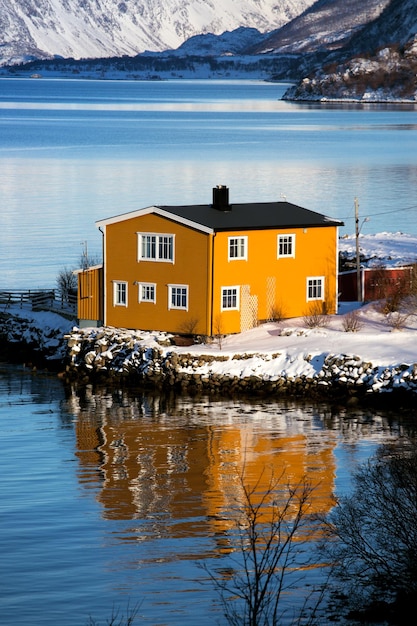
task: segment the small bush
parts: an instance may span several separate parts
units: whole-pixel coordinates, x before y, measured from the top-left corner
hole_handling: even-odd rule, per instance
[[[303,319],[304,323],[307,328],[327,327],[329,324],[329,318],[327,312],[327,308],[325,303],[317,301],[317,302],[312,303],[308,311],[304,315]]]
[[[357,310],[354,310],[347,313],[343,316],[342,324],[344,332],[358,332],[362,327],[362,323],[359,317],[359,314]]]
[[[225,336],[224,334],[223,327],[223,320],[221,315],[220,314],[216,316],[214,323],[214,332],[215,330],[214,336],[217,342],[218,346],[221,351],[222,347],[222,343]]]
[[[408,313],[401,313],[398,311],[389,312],[386,316],[386,321],[387,325],[391,327],[394,330],[402,330],[405,328],[409,315]]]
[[[387,314],[392,313],[398,311],[402,303],[403,299],[403,295],[399,292],[395,292],[384,301],[382,309],[383,313]]]
[[[285,307],[281,304],[276,304],[271,307],[270,316],[268,321],[272,321],[280,323],[281,322],[287,317],[285,313]]]
[[[180,332],[187,335],[192,335],[196,334],[196,329],[197,327],[199,322],[198,318],[192,317],[187,319],[181,324],[180,328]]]

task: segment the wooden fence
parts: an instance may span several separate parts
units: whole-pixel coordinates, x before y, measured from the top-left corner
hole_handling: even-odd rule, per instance
[[[17,307],[21,309],[38,310],[47,310],[59,313],[72,313],[76,314],[77,308],[77,295],[74,293],[70,293],[63,297],[58,294],[54,289],[32,289],[30,290],[0,290],[0,311],[4,312],[13,307]]]

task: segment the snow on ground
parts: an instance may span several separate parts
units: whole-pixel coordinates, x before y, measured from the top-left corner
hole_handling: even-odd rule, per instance
[[[417,262],[417,237],[399,232],[395,233],[381,232],[381,233],[365,235],[360,234],[359,239],[359,244],[360,254],[366,259],[370,259],[369,265],[382,263],[388,267],[397,266],[409,263],[413,263]],[[342,237],[339,241],[339,249],[341,253],[350,259],[356,259],[356,239],[355,235],[349,235]]]
[[[271,322],[237,335],[230,336],[222,341],[221,354],[232,356],[236,354],[251,353],[253,357],[244,361],[232,359],[224,362],[216,362],[215,372],[240,376],[257,374],[269,378],[283,375],[294,377],[302,374],[309,375],[319,371],[326,355],[355,355],[375,366],[387,367],[405,363],[410,365],[417,362],[417,314],[408,316],[403,330],[393,330],[383,315],[373,303],[361,307],[359,303],[349,303],[349,307],[341,304],[338,315],[328,317],[328,327],[308,329],[303,318],[296,318],[279,323]],[[343,325],[343,316],[355,307],[358,311],[361,327],[358,332],[345,332]],[[216,342],[210,345],[188,347],[180,350],[192,353],[220,353],[219,346]],[[270,360],[264,359],[269,354]],[[264,356],[259,359],[256,354]]]
[[[358,303],[340,304],[338,315],[328,316],[328,326],[320,328],[307,328],[303,318],[295,318],[281,322],[269,322],[240,334],[228,336],[222,340],[221,344],[216,340],[206,344],[197,344],[185,347],[166,346],[162,349],[166,352],[175,350],[181,353],[213,355],[221,355],[228,360],[213,361],[194,370],[202,374],[207,370],[217,374],[242,377],[257,375],[264,379],[272,380],[283,376],[291,378],[302,375],[311,376],[320,371],[327,355],[358,356],[361,360],[369,362],[375,367],[394,367],[401,364],[411,365],[417,362],[417,313],[407,316],[403,330],[395,330],[388,324],[386,316],[380,311],[376,302],[362,306]],[[32,318],[34,325],[47,329],[59,327],[64,335],[73,328],[73,324],[52,313],[26,312],[19,310],[21,315]],[[134,331],[125,331],[126,335],[134,334],[139,338],[138,345],[161,348],[158,339],[166,339],[166,333]],[[356,332],[345,332],[343,325],[344,316],[353,309],[357,309],[361,328]],[[246,358],[232,358],[244,354]],[[11,310],[14,315],[19,311]]]
[[[326,327],[308,328],[303,317],[263,324],[240,334],[225,337],[220,344],[215,340],[209,343],[183,347],[167,346],[164,350],[195,354],[220,354],[230,359],[212,362],[210,369],[216,373],[242,376],[255,374],[265,378],[311,374],[320,370],[324,359],[328,355],[355,355],[375,366],[385,367],[417,363],[417,309],[404,317],[404,324],[402,330],[395,330],[381,311],[377,303],[370,303],[363,306],[359,303],[340,303],[338,315],[328,316]],[[360,237],[361,249],[367,256],[377,256],[381,259],[399,264],[417,260],[417,238],[402,234],[379,233]],[[75,325],[54,313],[25,311],[20,309],[8,309],[9,313],[32,320],[34,326],[42,328],[48,333],[50,329],[58,329],[66,335]],[[157,342],[160,338],[166,339],[166,333],[134,331],[135,336],[139,337],[140,344],[151,347],[160,346]],[[360,327],[357,332],[346,332],[344,328],[344,318],[354,308],[358,312]],[[354,237],[342,240],[342,250],[355,245]],[[249,358],[232,359],[234,355],[246,354]],[[133,331],[125,331],[127,335]]]

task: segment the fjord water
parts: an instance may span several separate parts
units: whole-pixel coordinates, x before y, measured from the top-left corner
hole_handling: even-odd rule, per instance
[[[282,402],[155,396],[134,392],[66,388],[58,379],[5,366],[0,368],[0,473],[2,480],[0,527],[0,623],[10,626],[83,626],[90,616],[102,625],[114,611],[122,613],[140,603],[138,623],[171,626],[224,624],[215,592],[201,563],[214,572],[228,572],[233,510],[240,497],[235,480],[243,468],[252,482],[267,468],[288,467],[296,479],[304,473],[319,485],[314,505],[320,511],[329,510],[332,494],[347,492],[353,468],[372,454],[380,443],[407,435],[403,420],[386,413]],[[100,256],[101,236],[93,224],[98,219],[157,203],[164,204],[210,202],[213,185],[228,184],[232,202],[281,198],[345,220],[344,232],[352,233],[354,197],[359,199],[361,216],[371,216],[362,232],[398,231],[417,233],[416,111],[414,106],[293,104],[280,101],[285,85],[250,81],[157,81],[149,82],[1,79],[0,90],[0,288],[52,287],[60,268],[76,266],[86,243],[91,256]]]
[[[94,221],[154,204],[210,203],[212,186],[223,184],[229,185],[231,202],[286,200],[345,221],[341,233],[354,233],[354,198],[358,197],[360,217],[370,217],[361,232],[400,231],[417,234],[417,116],[416,105],[330,105],[291,103],[280,100],[288,85],[254,81],[121,81],[21,79],[0,79],[0,288],[54,287],[59,270],[78,266],[84,246],[95,260],[101,257],[101,236]]]
[[[138,624],[175,626],[224,624],[217,597],[203,564],[215,575],[225,575],[234,564],[231,543],[235,507],[240,501],[239,476],[243,469],[249,486],[268,477],[272,467],[278,476],[284,466],[294,483],[304,475],[317,486],[312,503],[313,511],[326,512],[332,505],[332,493],[347,493],[352,470],[374,452],[379,444],[406,436],[406,427],[390,414],[375,411],[335,410],[323,405],[315,406],[290,402],[227,400],[143,394],[125,391],[64,388],[57,379],[8,367],[0,367],[0,474],[2,478],[0,527],[0,622],[8,626],[83,626],[91,617],[98,624],[105,624],[116,611],[120,617],[138,604]],[[318,582],[318,571],[307,570],[309,590]],[[297,603],[295,594],[289,596],[288,626]]]

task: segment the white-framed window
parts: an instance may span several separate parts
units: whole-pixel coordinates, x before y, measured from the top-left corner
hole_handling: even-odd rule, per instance
[[[248,254],[248,236],[241,236],[239,237],[228,237],[228,260],[247,260]]]
[[[138,283],[138,298],[139,302],[147,302],[156,303],[156,283]]]
[[[280,234],[277,238],[277,257],[280,258],[291,257],[295,257],[295,234]]]
[[[113,281],[113,300],[114,306],[123,306],[127,307],[128,301],[128,283],[125,281]]]
[[[324,300],[324,277],[307,277],[307,301],[316,300]]]
[[[176,285],[172,284],[168,286],[168,309],[175,309],[188,310],[188,301],[189,297],[188,293],[189,291],[188,285]]]
[[[174,242],[175,236],[171,234],[155,233],[137,233],[138,237],[138,261],[145,261],[143,260],[151,261],[174,262]]]
[[[221,310],[239,310],[240,304],[240,290],[238,286],[230,286],[226,287],[221,287]]]

